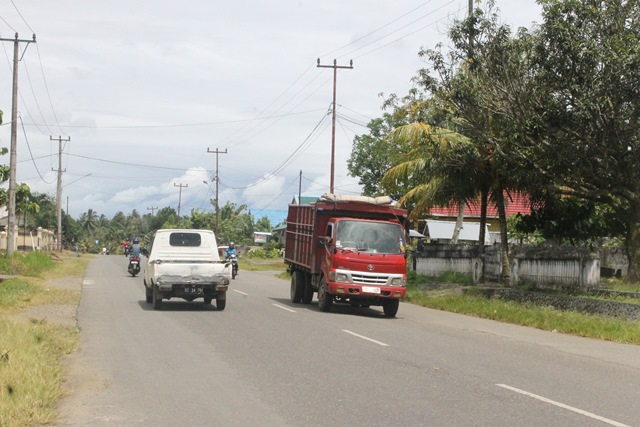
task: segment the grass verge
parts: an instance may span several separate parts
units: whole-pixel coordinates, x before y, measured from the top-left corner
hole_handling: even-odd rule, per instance
[[[83,276],[89,258],[36,252],[32,253],[16,253],[13,257],[0,256],[0,273],[18,276],[0,283],[0,426],[24,426],[50,424],[55,422],[57,416],[56,407],[57,401],[61,395],[64,376],[61,357],[74,351],[77,345],[79,330],[75,327],[62,326],[44,321],[15,315],[35,306],[53,304],[78,304],[80,297],[80,291],[49,286],[47,281],[58,279],[63,282],[66,276]]]
[[[640,321],[631,321],[610,317],[590,315],[574,312],[558,310],[550,307],[542,307],[531,304],[522,304],[496,299],[487,299],[479,293],[474,293],[472,288],[463,293],[464,279],[455,277],[452,283],[452,277],[433,279],[409,274],[406,302],[430,308],[531,327],[551,331],[630,344],[640,344]],[[442,284],[436,288],[435,282]],[[455,284],[460,280],[463,284]]]
[[[64,377],[61,357],[75,350],[78,336],[77,328],[66,328],[37,321],[29,321],[0,318],[0,387],[0,426],[16,426],[39,425],[52,423],[57,418],[56,403],[61,395]]]

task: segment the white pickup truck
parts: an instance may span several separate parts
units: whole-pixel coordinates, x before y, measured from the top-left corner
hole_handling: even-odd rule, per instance
[[[226,303],[226,293],[231,279],[231,267],[229,262],[220,259],[214,233],[210,230],[190,229],[160,229],[155,232],[150,248],[146,253],[148,260],[144,273],[144,283],[147,303],[152,303],[154,309],[161,309],[163,299],[180,298],[188,301],[192,301],[198,298],[203,298],[205,304],[210,304],[215,298],[217,310],[224,310]]]

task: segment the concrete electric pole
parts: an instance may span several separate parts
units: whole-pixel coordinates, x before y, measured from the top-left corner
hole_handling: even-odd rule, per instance
[[[59,143],[59,154],[57,176],[57,192],[56,201],[57,223],[57,242],[56,249],[61,251],[63,247],[62,242],[62,173],[64,172],[62,168],[62,142],[69,142],[71,137],[64,139],[60,136],[56,139],[50,136],[50,140],[53,141],[57,140]]]
[[[219,227],[219,217],[218,194],[218,184],[219,180],[218,173],[218,166],[219,154],[227,154],[227,148],[223,151],[219,151],[217,147],[215,151],[207,149],[207,153],[216,153],[216,165],[215,180],[216,184],[215,189],[216,189],[215,202],[215,228],[214,232],[217,240],[219,237],[219,233],[218,235]]]
[[[351,60],[349,66],[338,66],[335,58],[333,65],[320,65],[320,60],[318,57],[317,62],[317,68],[333,68],[333,91],[332,114],[332,134],[331,157],[331,164],[330,187],[330,193],[334,194],[334,182],[335,160],[335,133],[336,111],[336,101],[337,69],[353,69],[353,61]]]
[[[22,40],[18,38],[17,32],[14,39],[0,38],[0,41],[14,41],[13,70],[12,97],[11,132],[10,151],[10,163],[9,182],[7,208],[8,215],[7,232],[7,255],[12,256],[15,250],[16,236],[15,237],[16,221],[16,173],[17,151],[17,118],[18,86],[19,43],[36,43],[34,33],[32,40]]]
[[[180,187],[179,194],[178,213],[177,211],[178,219],[178,223],[180,220],[180,215],[181,199],[181,194],[183,186],[184,188],[188,187],[188,184],[175,184],[174,182],[174,187]]]

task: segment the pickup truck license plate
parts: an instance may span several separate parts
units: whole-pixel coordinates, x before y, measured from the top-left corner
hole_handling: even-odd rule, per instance
[[[378,287],[363,286],[362,289],[363,293],[369,293],[380,294],[380,288]]]

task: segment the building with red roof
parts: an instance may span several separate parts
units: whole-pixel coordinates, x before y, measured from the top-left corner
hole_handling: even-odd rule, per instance
[[[520,213],[524,215],[530,214],[531,210],[531,202],[528,196],[521,194],[507,194],[505,191],[505,208],[506,218],[515,214]],[[450,221],[455,221],[458,214],[458,205],[451,205],[446,207],[432,207],[427,216],[430,219],[434,219]],[[481,205],[480,200],[469,202],[466,203],[464,215],[464,221],[469,222],[480,222],[481,214]],[[487,224],[491,232],[499,232],[499,216],[495,204],[490,201],[487,207]]]

